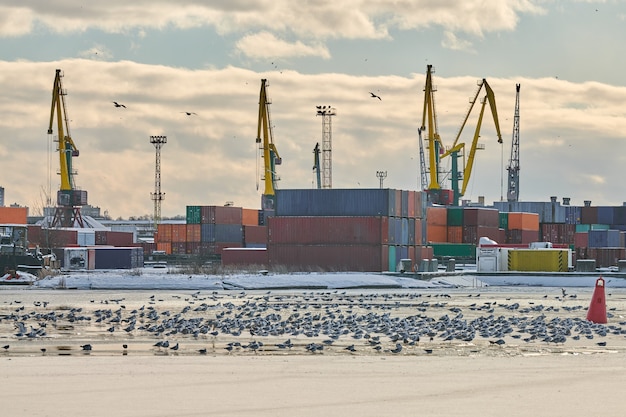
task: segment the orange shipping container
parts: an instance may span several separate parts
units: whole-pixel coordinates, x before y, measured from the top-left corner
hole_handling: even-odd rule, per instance
[[[200,242],[201,240],[201,225],[199,224],[187,224],[186,227],[186,241],[189,242]]]
[[[447,231],[447,242],[452,243],[463,243],[463,226],[448,226]]]
[[[447,226],[443,225],[435,225],[427,224],[427,242],[442,243],[447,242]]]
[[[156,250],[165,252],[165,254],[170,255],[172,254],[172,251],[171,242],[157,242],[156,245]]]
[[[428,207],[427,210],[426,220],[428,226],[434,225],[435,226],[447,226],[447,211],[446,207]]]
[[[250,209],[244,208],[242,210],[242,225],[257,226],[259,218],[259,214],[258,210],[254,209]]]
[[[24,207],[0,207],[0,223],[5,224],[18,224],[23,225],[27,224],[28,209]]]
[[[515,230],[539,231],[539,214],[535,213],[517,212],[508,212],[508,230]]]
[[[174,242],[185,242],[187,237],[186,230],[186,224],[173,224],[172,227],[172,237],[171,241]]]
[[[159,224],[158,227],[157,231],[158,235],[158,240],[154,240],[158,243],[159,242],[171,242],[172,240],[172,224]]]

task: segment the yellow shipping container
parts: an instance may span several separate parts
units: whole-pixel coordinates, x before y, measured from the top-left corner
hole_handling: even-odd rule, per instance
[[[559,249],[519,249],[508,251],[508,271],[555,272],[568,272],[568,251]]]

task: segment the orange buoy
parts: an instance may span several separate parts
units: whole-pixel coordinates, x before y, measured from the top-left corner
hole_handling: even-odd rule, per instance
[[[596,280],[596,284],[587,314],[586,319],[594,323],[600,323],[602,324],[607,323],[606,300],[605,295],[605,280],[601,277]]]

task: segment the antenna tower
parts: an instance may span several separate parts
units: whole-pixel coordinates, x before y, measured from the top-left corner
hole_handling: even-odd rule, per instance
[[[150,142],[154,145],[156,150],[155,171],[155,189],[154,193],[151,193],[151,198],[154,202],[154,214],[153,218],[154,230],[156,230],[161,220],[161,202],[166,194],[161,192],[161,175],[160,160],[161,148],[167,141],[167,136],[150,136]]]
[[[332,124],[331,118],[336,115],[336,108],[329,106],[316,106],[317,110],[317,116],[322,116],[322,188],[332,188]]]

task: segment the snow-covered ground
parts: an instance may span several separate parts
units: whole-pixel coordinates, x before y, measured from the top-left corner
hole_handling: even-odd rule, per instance
[[[172,268],[144,268],[140,270],[92,271],[81,271],[51,276],[41,279],[29,274],[21,273],[21,279],[31,284],[29,288],[52,289],[105,289],[114,290],[153,289],[200,290],[309,289],[404,288],[452,288],[456,287],[477,288],[488,286],[573,287],[594,287],[600,275],[589,275],[565,274],[561,276],[539,275],[533,276],[508,274],[489,276],[480,276],[469,273],[452,275],[426,274],[419,277],[412,274],[398,275],[375,273],[303,273],[275,274],[266,272],[214,275],[195,275],[183,274]],[[605,274],[604,278],[606,287],[626,288],[626,279]],[[6,283],[17,283],[4,276],[0,280]]]

